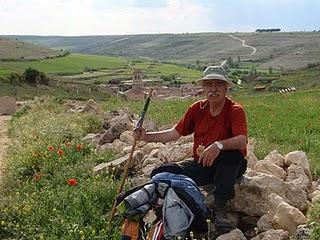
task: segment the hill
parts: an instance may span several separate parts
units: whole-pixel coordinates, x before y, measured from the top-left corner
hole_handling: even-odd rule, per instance
[[[257,63],[258,67],[265,69],[269,67],[288,70],[295,69],[307,66],[307,64],[320,62],[320,51],[319,32],[280,32],[274,33],[218,33],[152,34],[130,35],[94,36],[80,36],[74,37],[52,36],[10,36],[21,40],[41,44],[49,47],[62,48],[75,52],[89,54],[121,56],[152,59],[163,61],[190,63],[200,62],[211,64],[216,64],[230,57],[234,60],[239,59],[242,61],[247,61]],[[245,41],[243,44],[241,40]]]
[[[26,60],[45,59],[63,56],[67,54],[66,53],[63,49],[57,50],[51,49],[47,47],[42,46],[27,42],[15,40],[16,39],[10,39],[0,38],[0,61],[5,61]]]

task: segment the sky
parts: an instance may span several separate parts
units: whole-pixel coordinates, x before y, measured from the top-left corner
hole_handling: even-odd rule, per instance
[[[320,30],[320,0],[0,0],[0,35],[52,35],[71,36],[94,35],[115,35],[165,33],[222,32],[252,32],[259,28],[279,28],[283,31],[307,31]]]

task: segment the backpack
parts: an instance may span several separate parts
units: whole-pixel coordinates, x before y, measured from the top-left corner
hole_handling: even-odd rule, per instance
[[[142,221],[136,221],[128,219],[125,219],[123,225],[122,223],[121,238],[120,240],[166,240],[164,237],[163,223],[162,220],[157,221],[157,222],[150,227],[146,226],[145,225]]]

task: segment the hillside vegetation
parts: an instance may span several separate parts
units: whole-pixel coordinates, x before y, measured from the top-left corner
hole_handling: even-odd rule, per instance
[[[75,52],[89,54],[124,56],[137,58],[142,57],[163,61],[170,61],[188,63],[194,63],[198,61],[205,63],[216,64],[230,57],[237,59],[238,55],[244,61],[254,61],[262,68],[267,68],[270,66],[278,69],[283,68],[286,70],[304,67],[309,63],[315,63],[320,61],[320,51],[319,32],[273,32],[269,33],[214,33],[170,34],[147,34],[135,35],[101,36],[64,37],[54,36],[11,36],[23,40],[41,44],[49,47],[62,48]],[[246,41],[246,44],[256,48],[256,53],[252,55],[252,49],[243,47],[241,41],[230,37],[230,34]]]
[[[0,61],[33,60],[45,59],[64,56],[68,53],[63,50],[62,49],[58,50],[50,49],[50,48],[26,42],[10,39],[0,38]]]

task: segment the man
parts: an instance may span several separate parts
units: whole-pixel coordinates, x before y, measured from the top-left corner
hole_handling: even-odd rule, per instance
[[[197,81],[203,88],[206,99],[198,101],[191,105],[183,117],[175,127],[166,130],[155,132],[147,132],[142,128],[135,132],[138,139],[149,142],[167,142],[176,140],[181,136],[194,134],[193,159],[186,160],[178,163],[167,163],[153,170],[151,175],[153,176],[158,173],[163,172],[167,172],[186,175],[191,178],[200,186],[213,183],[214,187],[214,222],[217,230],[220,234],[228,232],[234,228],[227,217],[225,208],[227,201],[234,197],[234,185],[237,178],[243,175],[246,170],[247,164],[245,157],[246,153],[247,135],[247,129],[246,116],[242,106],[233,101],[227,97],[228,90],[233,84],[227,77],[223,68],[219,66],[210,66],[204,72],[204,77]]]

